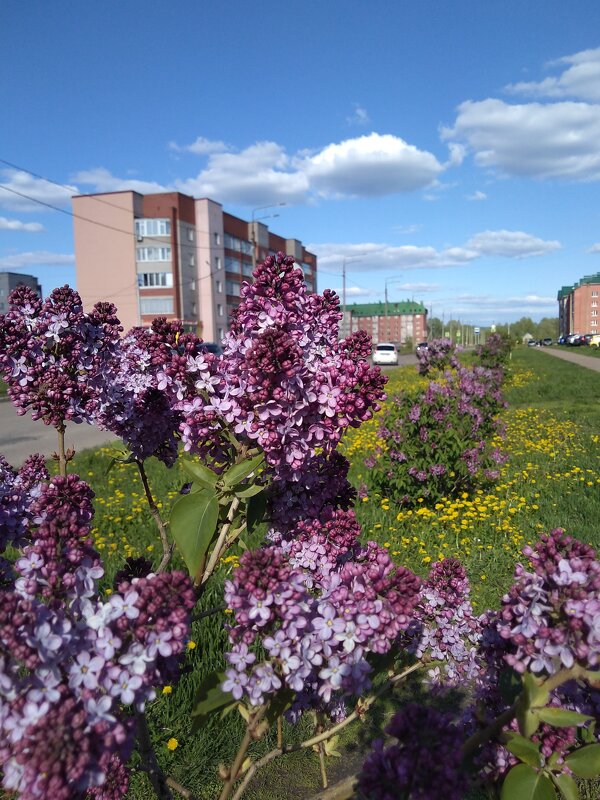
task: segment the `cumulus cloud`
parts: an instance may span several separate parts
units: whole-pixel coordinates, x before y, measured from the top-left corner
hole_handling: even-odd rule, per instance
[[[539,318],[545,316],[555,316],[557,312],[557,302],[555,297],[530,294],[501,297],[494,295],[474,295],[464,294],[451,299],[452,315],[462,318],[474,320],[484,324],[505,319],[516,319],[523,316],[533,316]]]
[[[194,142],[188,145],[179,145],[173,141],[169,142],[169,149],[178,152],[189,152],[198,155],[207,155],[215,153],[226,152],[232,148],[224,142],[219,140],[210,140],[204,137],[199,136]]]
[[[42,224],[34,222],[28,222],[28,223],[15,219],[10,219],[0,216],[0,230],[20,231],[27,232],[41,232],[45,230]]]
[[[413,191],[431,185],[444,168],[432,153],[421,150],[398,137],[388,134],[372,134],[328,145],[319,152],[299,162],[299,168],[305,173],[314,189],[323,196],[357,196],[366,197]]]
[[[98,167],[87,170],[80,171],[73,176],[73,180],[85,185],[90,185],[95,193],[122,191],[135,191],[141,193],[155,193],[167,191],[168,188],[156,182],[146,181],[130,178],[120,178],[111,174],[108,170],[102,167]]]
[[[600,106],[577,102],[562,102],[547,104],[535,103],[511,105],[497,99],[488,99],[481,101],[466,101],[459,106],[454,126],[442,129],[442,138],[465,141],[473,152],[478,166],[498,169],[501,173],[539,178],[555,178],[573,181],[594,181],[600,179]]]
[[[557,98],[572,97],[595,102],[600,101],[600,48],[584,50],[551,62],[550,66],[567,66],[560,75],[548,77],[538,82],[521,82],[507,85],[505,89],[509,94],[537,97]]]
[[[0,170],[0,207],[13,211],[38,212],[44,209],[44,204],[63,207],[69,205],[72,195],[79,193],[77,187],[68,185],[64,187],[33,176],[26,172],[12,169]]]
[[[350,116],[346,117],[347,124],[357,126],[362,126],[366,125],[370,123],[370,119],[367,111],[359,104],[355,102],[353,112]]]
[[[562,248],[560,242],[555,240],[544,240],[523,232],[517,231],[497,230],[499,231],[485,231],[477,234],[467,241],[465,246],[483,256],[499,256],[513,258],[522,258],[543,255]]]
[[[346,261],[346,272],[357,272],[396,269],[400,272],[404,270],[432,268],[444,268],[465,265],[484,257],[503,257],[516,259],[543,255],[561,248],[560,242],[544,240],[523,232],[499,230],[501,231],[485,231],[472,236],[463,246],[451,246],[439,249],[429,246],[402,245],[396,246],[383,243],[366,242],[353,244],[343,243],[311,243],[306,247],[318,256],[320,266],[324,271],[333,266],[338,272]]]
[[[49,266],[73,264],[75,259],[73,254],[60,254],[47,251],[30,251],[11,255],[0,258],[0,268],[7,269],[14,269],[32,266]]]
[[[600,253],[600,242],[592,245],[586,252],[591,254]]]
[[[372,297],[381,294],[375,290],[357,286],[346,286],[346,300],[364,297]],[[341,298],[343,294],[343,289],[341,287],[332,289]]]
[[[466,195],[466,199],[470,201],[483,201],[487,199],[487,194],[477,189],[473,194]]]
[[[245,205],[260,205],[278,202],[295,203],[305,203],[309,186],[306,176],[292,166],[291,159],[282,146],[274,142],[265,141],[257,143],[238,153],[219,153],[210,155],[207,167],[197,177],[176,182],[176,187],[179,191],[201,197],[206,196],[225,202],[239,203]]]

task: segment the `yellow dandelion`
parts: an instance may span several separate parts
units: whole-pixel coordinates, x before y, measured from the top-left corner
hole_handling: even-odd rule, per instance
[[[174,751],[178,746],[178,740],[175,738],[171,737],[168,741],[167,743],[167,747],[170,751]]]
[[[197,645],[196,644],[193,640],[190,640],[187,645],[188,650],[193,650],[195,649]]]
[[[166,694],[165,695],[173,693],[172,692],[172,686],[168,685],[166,686],[164,686],[162,690],[162,694]]]

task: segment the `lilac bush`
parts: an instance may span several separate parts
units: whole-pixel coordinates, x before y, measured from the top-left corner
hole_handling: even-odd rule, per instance
[[[420,348],[416,352],[418,363],[418,370],[420,375],[434,375],[438,373],[443,373],[449,369],[456,369],[461,365],[456,354],[460,351],[450,338],[441,338],[432,340],[427,343],[427,347]]]

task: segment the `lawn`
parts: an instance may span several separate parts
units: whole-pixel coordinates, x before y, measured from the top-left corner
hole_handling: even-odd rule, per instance
[[[366,539],[375,539],[388,548],[395,560],[424,575],[433,561],[453,555],[462,560],[471,579],[473,600],[477,610],[496,605],[511,581],[512,570],[524,544],[533,542],[541,532],[558,527],[598,547],[600,510],[600,374],[523,347],[513,354],[505,394],[510,406],[504,415],[506,434],[504,445],[510,456],[498,483],[454,500],[444,499],[431,508],[424,503],[414,510],[399,509],[384,496],[362,492],[356,510]],[[222,665],[226,615],[219,612],[195,622],[184,676],[177,687],[157,687],[158,698],[149,709],[149,718],[162,767],[200,798],[214,798],[220,781],[214,776],[219,763],[231,761],[244,724],[232,714],[222,723],[210,723],[197,734],[192,736],[188,715],[195,689],[209,672]],[[124,556],[145,556],[158,562],[160,545],[135,467],[118,465],[107,473],[110,457],[104,449],[77,454],[73,467],[96,491],[95,544],[107,562],[104,590],[108,593],[113,574]],[[306,797],[317,791],[318,759],[307,751],[273,766],[248,798],[271,800]],[[348,435],[343,447],[352,464],[351,479],[359,489],[367,478],[364,460],[377,442],[378,420],[374,420]],[[148,463],[150,482],[164,517],[186,479],[178,466],[169,471],[157,462]],[[221,603],[221,584],[236,562],[235,556],[228,558],[202,601],[201,611]],[[390,397],[402,388],[423,383],[413,366],[392,370],[388,390]],[[133,778],[130,797],[140,799],[153,796],[140,773]],[[357,729],[348,732],[343,768],[353,756],[351,740],[358,737]],[[256,745],[255,755],[274,746],[273,737]],[[285,726],[286,742],[298,737],[300,732]],[[170,738],[178,742],[174,750],[166,747]]]

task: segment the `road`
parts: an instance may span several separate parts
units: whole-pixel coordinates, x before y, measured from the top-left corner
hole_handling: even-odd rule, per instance
[[[29,415],[19,417],[10,401],[1,401],[0,406],[0,454],[4,455],[8,462],[15,467],[20,466],[29,454],[39,452],[48,458],[57,448],[57,434],[54,428],[45,425],[40,421],[33,421]],[[110,432],[102,431],[84,423],[79,425],[68,424],[65,437],[65,447],[72,447],[77,451],[104,444],[117,439]]]
[[[600,371],[600,359],[594,356],[584,355],[576,351],[580,348],[575,349],[566,347],[560,349],[556,347],[540,347],[535,349],[547,354],[570,362],[596,371]]]

